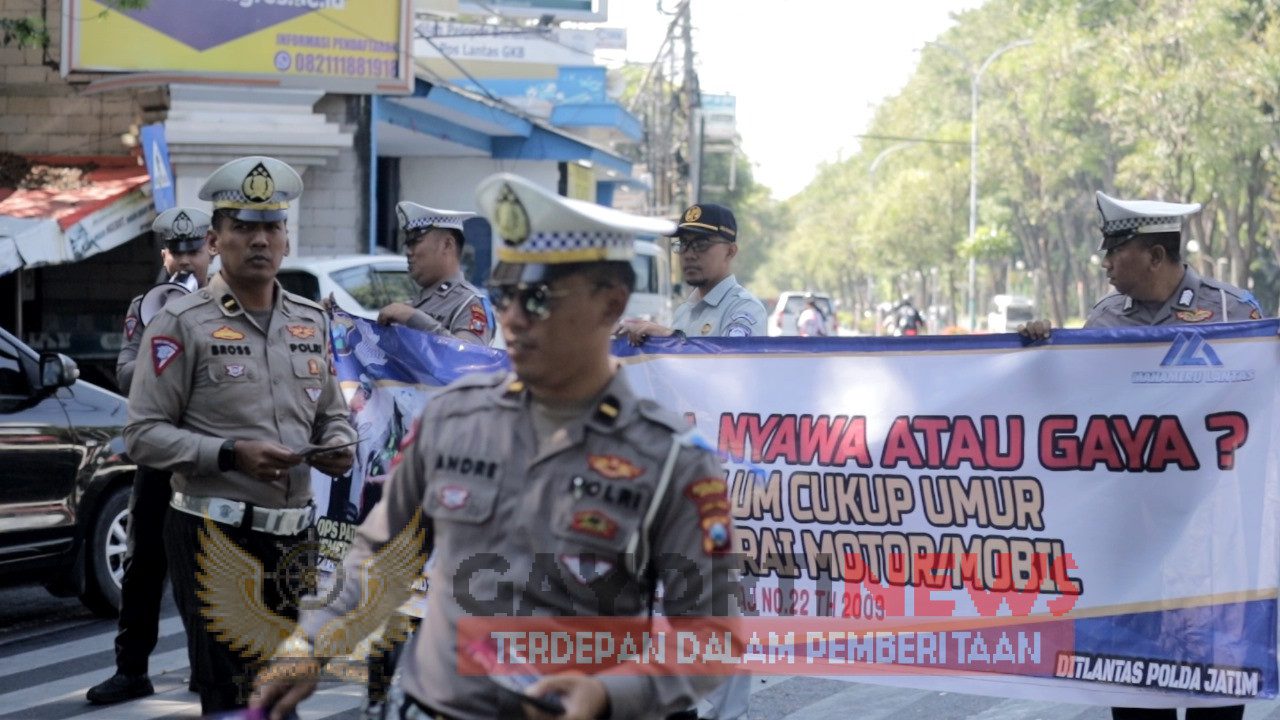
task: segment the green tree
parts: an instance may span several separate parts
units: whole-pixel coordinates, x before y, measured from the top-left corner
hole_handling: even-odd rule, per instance
[[[0,46],[16,45],[18,47],[47,47],[50,41],[47,24],[43,18],[30,16],[19,18],[0,18]],[[150,0],[99,0],[104,4],[119,10],[144,9]]]
[[[854,156],[822,168],[811,184],[788,203],[797,224],[772,250],[765,276],[776,284],[819,283],[838,288],[871,286],[882,301],[904,290],[926,293],[955,312],[963,295],[955,285],[971,255],[979,260],[979,297],[1030,285],[1046,315],[1059,324],[1078,318],[1109,288],[1096,266],[1097,221],[1093,192],[1203,202],[1206,208],[1192,225],[1200,250],[1186,258],[1193,266],[1254,290],[1269,311],[1280,298],[1280,199],[1276,148],[1280,148],[1280,7],[1266,0],[1133,0],[993,0],[958,17],[956,25],[923,51],[917,69],[904,88],[881,104],[865,134],[918,140],[896,146],[869,137]],[[1002,45],[1022,37],[1034,41],[991,64],[981,78],[978,234],[976,243],[967,241],[968,145],[972,66]],[[920,140],[961,141],[959,147]],[[1030,274],[1012,276],[1015,266]]]

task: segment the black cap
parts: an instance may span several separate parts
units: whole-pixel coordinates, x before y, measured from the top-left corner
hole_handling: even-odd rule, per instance
[[[726,240],[736,242],[736,220],[731,210],[721,205],[709,203],[691,205],[683,215],[676,232],[676,236],[688,234],[719,235]]]

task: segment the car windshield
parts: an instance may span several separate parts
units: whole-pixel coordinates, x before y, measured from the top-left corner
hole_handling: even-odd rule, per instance
[[[784,308],[784,314],[791,315],[797,315],[804,310],[805,302],[804,296],[793,296],[788,299]],[[825,317],[831,317],[831,308],[830,299],[823,297],[814,297],[815,304],[820,313]]]
[[[1007,319],[1012,322],[1025,322],[1034,319],[1034,309],[1030,306],[1010,306],[1006,312]]]
[[[366,310],[376,310],[394,302],[407,302],[418,293],[418,288],[405,269],[369,266],[359,266],[330,273],[330,277],[356,300]]]
[[[301,296],[316,302],[320,302],[321,296],[318,279],[313,275],[305,271],[281,269],[277,274],[277,278],[283,288],[287,291]]]
[[[641,254],[634,257],[631,262],[636,274],[634,292],[641,293],[658,293],[658,279],[654,269],[655,261],[653,257]]]

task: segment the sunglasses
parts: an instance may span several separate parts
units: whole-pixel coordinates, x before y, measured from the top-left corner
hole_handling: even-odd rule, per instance
[[[496,311],[503,312],[513,303],[526,314],[540,320],[546,320],[551,314],[553,301],[572,295],[572,290],[554,291],[547,284],[542,282],[529,285],[493,285],[489,287],[491,301]]]
[[[714,244],[731,244],[731,241],[716,239],[705,237],[693,237],[691,238],[678,238],[673,241],[671,245],[672,252],[678,255],[688,252],[692,252],[698,254],[705,252]]]

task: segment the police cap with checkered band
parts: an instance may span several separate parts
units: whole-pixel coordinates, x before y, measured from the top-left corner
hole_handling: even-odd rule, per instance
[[[538,282],[555,266],[576,263],[615,261],[629,261],[634,257],[636,236],[662,236],[674,233],[674,224],[667,219],[638,216],[588,202],[562,197],[524,178],[508,173],[498,173],[487,178],[477,187],[477,198],[482,214],[488,219],[500,241],[497,253],[499,262],[492,275],[492,281],[500,284]]]
[[[207,211],[186,207],[174,207],[163,212],[152,222],[152,230],[166,249],[173,253],[185,253],[194,252],[204,246],[206,234],[210,226],[211,218]]]
[[[247,156],[228,162],[212,173],[199,190],[198,198],[212,202],[214,211],[224,211],[239,220],[249,222],[275,222],[287,219],[288,204],[302,194],[303,184],[297,172],[287,164],[277,159],[264,156]]]
[[[1107,251],[1119,246],[1139,235],[1171,233],[1180,233],[1184,219],[1200,210],[1202,206],[1198,203],[1185,204],[1150,200],[1119,200],[1097,190],[1096,199],[1102,219],[1102,238],[1097,251]]]

